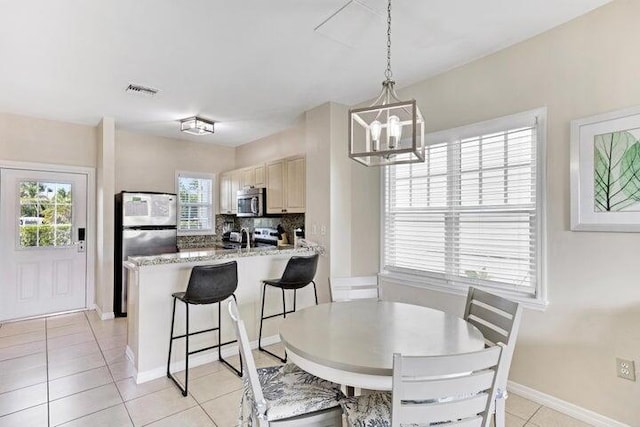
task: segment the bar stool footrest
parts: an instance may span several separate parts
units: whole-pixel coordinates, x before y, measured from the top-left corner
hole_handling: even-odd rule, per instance
[[[259,350],[268,354],[277,359],[283,363],[286,363],[287,361],[287,355],[285,350],[285,357],[283,358],[264,348],[260,346],[258,348]]]

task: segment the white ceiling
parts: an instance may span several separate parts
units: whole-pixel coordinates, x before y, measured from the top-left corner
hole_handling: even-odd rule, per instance
[[[103,116],[114,117],[119,128],[159,135],[236,146],[290,127],[302,112],[329,100],[350,105],[377,96],[386,64],[386,0],[377,0],[293,0],[0,0],[0,111],[78,123],[96,125]],[[547,30],[610,1],[601,0],[394,0],[392,69],[399,88],[496,51]],[[179,132],[178,120],[195,114],[218,121],[215,136],[192,137]],[[123,92],[130,82],[161,90],[153,99]]]

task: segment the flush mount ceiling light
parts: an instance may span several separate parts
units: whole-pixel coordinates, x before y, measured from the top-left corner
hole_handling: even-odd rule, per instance
[[[181,131],[194,135],[214,134],[214,122],[197,117],[191,117],[180,121],[181,125]]]
[[[398,98],[394,88],[395,83],[392,79],[391,62],[391,0],[389,0],[387,11],[387,67],[385,73],[386,80],[382,84],[382,91],[378,97],[371,106],[364,108],[357,108],[349,110],[349,156],[354,160],[368,166],[383,166],[397,164],[424,162],[425,156],[424,129],[424,120],[414,100],[402,101]]]

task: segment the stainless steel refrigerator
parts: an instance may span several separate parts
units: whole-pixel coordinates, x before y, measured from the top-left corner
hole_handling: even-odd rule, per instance
[[[156,255],[166,253],[172,253],[177,251],[177,219],[176,194],[141,192],[122,192],[115,195],[115,228],[114,285],[114,314],[119,317],[126,316],[127,310],[127,284],[128,274],[122,263],[130,256]]]

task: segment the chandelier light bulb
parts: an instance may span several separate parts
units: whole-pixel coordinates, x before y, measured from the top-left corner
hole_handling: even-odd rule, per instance
[[[394,149],[397,143],[399,143],[401,135],[402,127],[400,120],[397,115],[393,115],[388,118],[387,124],[389,139],[389,149]]]
[[[371,150],[373,151],[377,151],[382,128],[382,124],[377,120],[374,120],[369,126],[372,143],[371,146]]]

